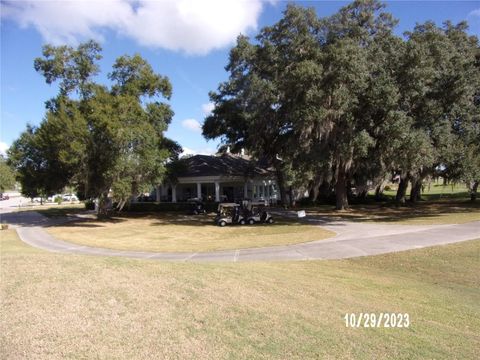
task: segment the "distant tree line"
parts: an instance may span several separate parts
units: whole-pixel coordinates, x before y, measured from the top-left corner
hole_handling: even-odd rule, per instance
[[[153,184],[159,183],[164,176],[166,159],[177,157],[181,150],[179,145],[163,135],[174,114],[169,105],[160,100],[171,98],[172,88],[168,78],[155,73],[150,65],[139,55],[118,57],[108,77],[112,83],[110,87],[96,83],[93,78],[99,73],[98,62],[101,58],[101,49],[98,43],[91,41],[74,48],[66,46],[53,47],[47,44],[43,49],[43,57],[35,59],[34,67],[45,79],[48,85],[58,81],[59,91],[56,97],[46,102],[46,115],[38,127],[29,126],[12,145],[8,152],[9,162],[15,167],[24,195],[30,197],[50,195],[62,190],[66,185],[73,185],[82,199],[99,199],[99,212],[105,214],[110,193],[120,209],[133,195],[150,190]]]
[[[396,200],[403,204],[407,198],[407,186],[411,185],[409,200],[416,203],[420,198],[424,179],[441,174],[452,181],[466,181],[474,200],[480,179],[480,51],[478,38],[467,34],[468,27],[465,21],[455,25],[448,21],[440,27],[431,22],[420,24],[400,38],[393,33],[397,20],[384,10],[385,6],[376,0],[354,1],[329,17],[319,18],[314,10],[292,5],[288,6],[282,19],[274,25],[263,28],[253,40],[245,36],[239,36],[235,47],[231,50],[228,65],[229,79],[219,85],[218,90],[209,94],[215,108],[203,125],[203,134],[208,139],[219,138],[235,151],[244,148],[258,157],[266,158],[275,169],[282,199],[293,198],[289,188],[308,189],[314,202],[320,196],[334,196],[337,210],[346,208],[353,188],[357,197],[364,197],[372,186],[380,196],[385,181],[395,175],[400,178]]]
[[[3,155],[0,154],[0,193],[3,193],[4,191],[13,189],[15,186],[15,175],[14,171],[11,166],[8,165],[6,160]]]

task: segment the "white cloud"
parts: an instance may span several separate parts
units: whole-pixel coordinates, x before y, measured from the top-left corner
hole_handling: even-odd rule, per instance
[[[480,8],[473,10],[468,14],[468,17],[480,17]]]
[[[6,153],[9,147],[9,145],[4,142],[0,141],[0,155],[5,156],[6,156]]]
[[[216,153],[217,152],[213,149],[209,148],[198,149],[200,150],[192,149],[187,147],[183,147],[183,151],[180,155],[180,157],[196,155],[211,155]]]
[[[480,33],[480,8],[473,10],[467,15],[467,18],[470,30],[470,33],[478,36]]]
[[[16,2],[1,2],[2,18],[12,19],[24,28],[33,27],[40,32],[44,40],[58,45],[63,43],[74,44],[90,38],[103,40],[102,31],[110,30],[135,40],[141,45],[200,55],[231,44],[239,34],[256,28],[263,5],[262,0],[165,0],[161,1],[143,0],[118,0],[84,1],[80,0],[58,1],[25,0]]]
[[[189,130],[200,133],[202,132],[202,127],[200,123],[195,119],[186,119],[182,121],[181,126]]]
[[[209,103],[203,104],[202,105],[202,111],[205,116],[209,116],[212,112],[215,106],[214,107],[214,103],[210,102]]]

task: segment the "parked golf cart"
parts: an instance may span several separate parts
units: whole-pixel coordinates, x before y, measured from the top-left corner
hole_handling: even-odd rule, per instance
[[[244,217],[242,213],[242,210],[239,204],[233,203],[220,203],[218,207],[217,215],[215,218],[215,223],[222,227],[228,224],[239,224],[244,225],[246,222]]]
[[[270,213],[267,211],[265,201],[249,201],[245,203],[246,217],[246,222],[251,225],[259,222],[266,223],[270,224],[274,222],[274,220]]]
[[[190,210],[190,214],[196,215],[201,214],[206,214],[205,205],[200,199],[196,198],[193,198],[186,201],[189,203],[190,203],[191,208]]]

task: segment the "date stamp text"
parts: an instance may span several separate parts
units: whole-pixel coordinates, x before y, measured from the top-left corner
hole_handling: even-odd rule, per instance
[[[357,328],[361,327],[368,328],[408,328],[410,325],[410,317],[408,313],[346,313],[344,317],[346,327]]]

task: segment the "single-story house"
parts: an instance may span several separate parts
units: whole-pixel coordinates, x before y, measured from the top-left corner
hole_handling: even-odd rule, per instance
[[[252,160],[249,156],[227,153],[220,155],[196,155],[180,159],[176,165],[176,179],[160,184],[156,189],[156,201],[161,202],[181,202],[194,198],[198,198],[204,201],[232,201],[237,202],[243,200],[264,200],[270,203],[275,203],[280,200],[280,194],[278,190],[274,171],[261,162]]]

